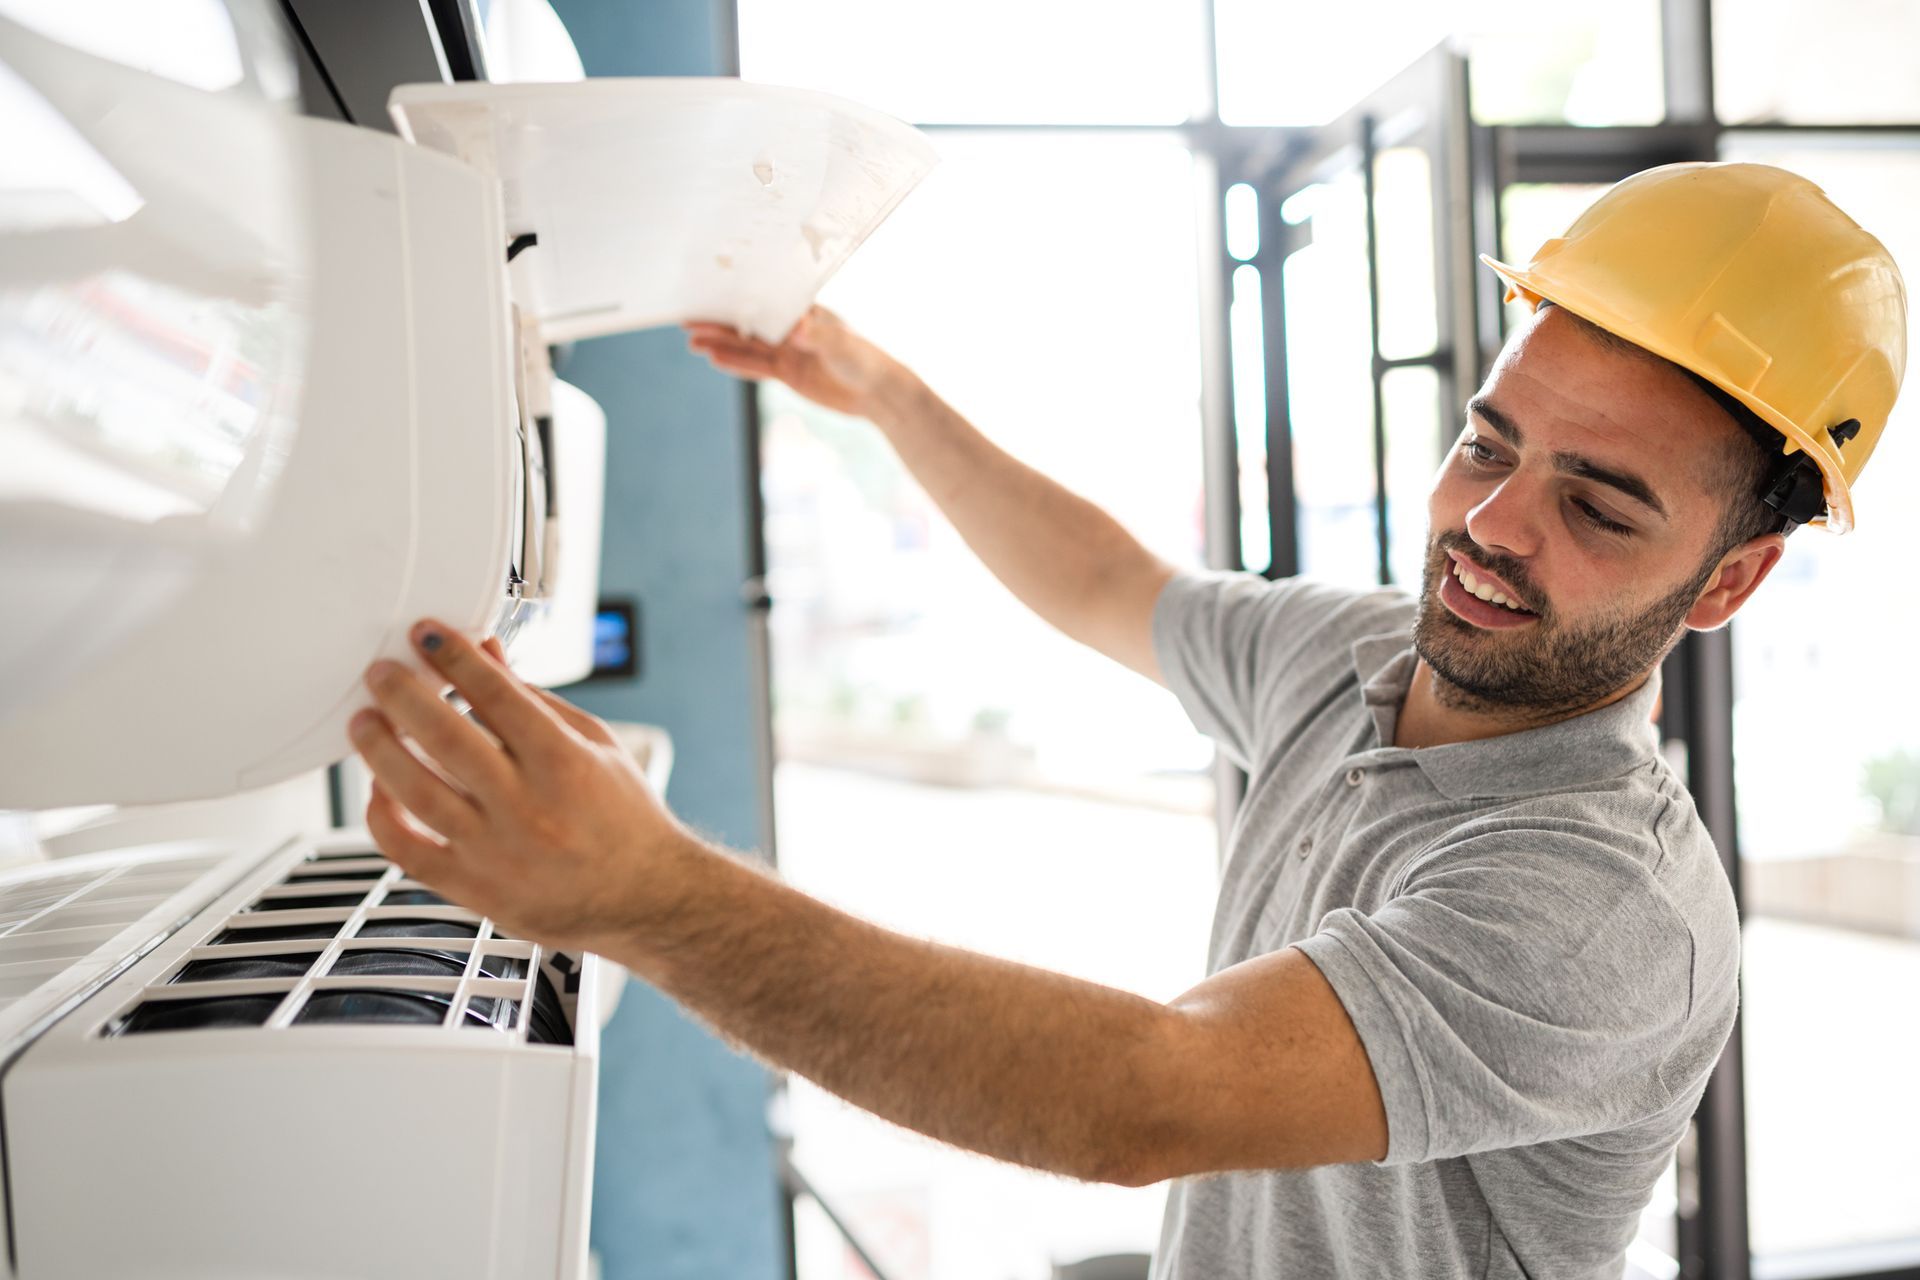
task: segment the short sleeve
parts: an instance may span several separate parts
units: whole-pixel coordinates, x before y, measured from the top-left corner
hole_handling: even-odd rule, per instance
[[[1389,1125],[1388,1165],[1414,1163],[1613,1130],[1647,1119],[1671,1104],[1660,1066],[1685,1033],[1692,1001],[1692,934],[1638,859],[1598,839],[1552,830],[1507,830],[1472,837],[1426,858],[1401,892],[1369,915],[1348,907],[1327,913],[1315,934],[1296,945],[1317,965],[1341,999],[1365,1046],[1383,1097]]]
[[[1246,769],[1261,750],[1272,709],[1288,700],[1289,685],[1323,688],[1340,673],[1351,674],[1350,642],[1360,636],[1394,630],[1408,619],[1412,608],[1403,593],[1388,591],[1357,592],[1302,577],[1271,581],[1253,573],[1177,573],[1160,593],[1153,615],[1153,644],[1161,674],[1199,731],[1214,739],[1233,762]]]

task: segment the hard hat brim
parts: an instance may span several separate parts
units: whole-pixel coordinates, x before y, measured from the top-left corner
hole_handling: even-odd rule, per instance
[[[1603,302],[1528,270],[1503,263],[1484,253],[1478,259],[1508,283],[1506,302],[1521,298],[1535,311],[1543,300],[1556,304],[1607,331],[1684,368],[1689,367],[1683,353],[1671,349],[1624,318],[1613,314]],[[1783,455],[1804,451],[1821,470],[1828,514],[1807,522],[1837,534],[1847,533],[1854,524],[1849,486],[1837,460],[1815,442],[1802,429],[1767,402],[1705,370],[1692,370],[1753,411],[1787,440]]]

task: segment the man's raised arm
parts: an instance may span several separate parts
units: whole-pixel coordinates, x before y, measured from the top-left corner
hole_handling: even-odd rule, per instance
[[[881,430],[912,474],[983,562],[1019,599],[1062,633],[1157,681],[1163,682],[1150,640],[1154,602],[1173,571],[1103,510],[999,449],[927,387],[914,373],[825,310],[815,307],[779,345],[748,338],[721,324],[688,324],[690,346],[724,371],[751,378],[776,378],[824,407],[869,419]]]

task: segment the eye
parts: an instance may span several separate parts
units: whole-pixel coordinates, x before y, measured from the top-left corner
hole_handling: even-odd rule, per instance
[[[1486,468],[1499,464],[1499,456],[1493,451],[1473,437],[1467,437],[1460,442],[1459,451],[1471,466],[1478,468]]]
[[[1576,498],[1572,500],[1582,520],[1592,527],[1602,532],[1621,537],[1630,536],[1634,531],[1630,526],[1611,519],[1585,501]]]

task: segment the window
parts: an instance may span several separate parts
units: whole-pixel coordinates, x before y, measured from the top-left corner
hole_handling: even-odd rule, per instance
[[[1663,116],[1658,0],[1629,0],[1604,7],[1545,5],[1514,0],[1395,0],[1347,6],[1264,0],[1217,0],[1221,117],[1236,125],[1314,125],[1326,123],[1444,39],[1464,47],[1470,55],[1475,117],[1484,122],[1561,122],[1590,125],[1655,123]]]
[[[823,411],[773,384],[761,390],[777,744],[776,801],[783,872],[798,886],[889,926],[1169,999],[1202,978],[1216,875],[1210,750],[1165,692],[1053,632],[997,583],[913,483],[874,427]],[[1202,517],[1196,168],[1178,137],[946,132],[934,136],[944,161],[829,287],[822,300],[902,360],[1008,450],[1100,504],[1162,555],[1186,566],[1201,563]],[[1152,1249],[1165,1190],[1081,1186],[965,1154],[897,1130],[794,1080],[789,1087],[796,1161],[887,1267],[925,1280],[1048,1279],[1054,1264],[1103,1253]],[[802,1202],[797,1225],[802,1280],[861,1276],[830,1227]]]
[[[1920,47],[1920,9],[1908,0],[1825,0],[1817,5],[1798,0],[1713,0],[1714,79],[1717,116],[1725,123],[1864,124],[1920,121],[1920,74],[1915,74],[1914,51]]]
[[[1204,110],[1202,12],[1198,0],[978,0],[966,5],[903,4],[893,0],[741,0],[738,7],[742,74],[749,79],[839,93],[913,122],[1177,124]]]
[[[1746,922],[1743,1000],[1751,1236],[1756,1275],[1870,1270],[1920,1262],[1920,1169],[1906,1154],[1920,1144],[1920,1101],[1912,1088],[1914,1062],[1920,1061],[1920,1020],[1904,1015],[1920,985],[1920,707],[1910,662],[1920,603],[1905,584],[1920,533],[1920,509],[1905,494],[1920,471],[1920,406],[1910,394],[1897,409],[1856,490],[1857,531],[1839,539],[1809,528],[1790,537],[1785,558],[1732,625],[1736,685],[1734,754]],[[1743,138],[1727,147],[1728,158],[1774,163],[1812,178],[1907,265],[1920,264],[1920,239],[1909,213],[1920,198],[1920,137],[1818,150],[1804,137],[1787,148],[1785,139]]]

